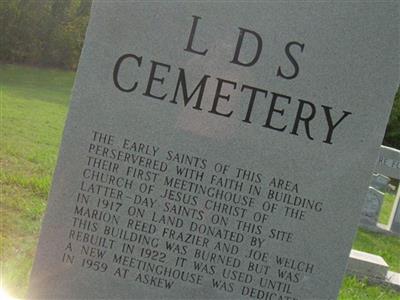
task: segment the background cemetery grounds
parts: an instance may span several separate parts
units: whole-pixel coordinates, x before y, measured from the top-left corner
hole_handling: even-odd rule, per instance
[[[71,90],[75,73],[71,71],[64,71],[6,64],[0,64],[0,93],[1,115],[0,159],[1,207],[1,238],[0,242],[1,260],[1,286],[14,297],[25,297],[28,281],[39,233],[41,220],[46,206],[46,201],[56,161],[63,128],[68,108]],[[400,272],[400,241],[398,237],[383,235],[359,229],[352,248],[382,256],[389,266],[390,271]],[[400,293],[382,286],[368,284],[366,280],[362,280],[346,275],[341,289],[339,299],[399,299]],[[379,218],[380,223],[387,224],[394,198],[394,194],[386,194]],[[400,100],[398,91],[396,101]]]

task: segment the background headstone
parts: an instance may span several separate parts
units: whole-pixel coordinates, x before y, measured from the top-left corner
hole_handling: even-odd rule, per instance
[[[381,174],[373,174],[371,182],[371,186],[383,192],[385,192],[387,188],[387,184],[391,179],[387,177],[389,177],[400,180],[400,150],[384,146],[381,146],[378,157],[375,167],[375,172]],[[400,233],[400,210],[398,206],[400,195],[400,185],[398,185],[396,194],[391,214],[387,228],[393,233],[397,234]],[[367,200],[365,204],[367,206],[369,206],[370,201]],[[369,210],[366,206],[363,211]],[[365,222],[361,222],[361,224],[366,224]]]
[[[390,178],[386,176],[379,174],[373,174],[370,186],[384,193],[385,193],[387,188],[390,181]]]
[[[374,225],[377,223],[381,207],[384,197],[384,193],[383,193],[376,189],[372,187],[369,187],[369,188],[363,208],[362,213],[361,222],[365,223],[369,225]]]
[[[392,148],[385,146],[381,146],[380,149],[379,155],[376,163],[375,170],[376,173],[382,174],[389,177],[397,179],[400,179],[400,150]]]
[[[392,212],[390,217],[389,224],[390,231],[391,231],[395,233],[400,234],[400,187],[398,187],[397,195],[396,195],[394,204],[393,205]]]
[[[30,283],[29,298],[74,299],[237,299],[242,298],[333,299],[337,296],[355,232],[367,185],[388,118],[398,81],[399,5],[395,2],[294,3],[290,2],[115,2],[99,1],[94,4],[74,88],[70,110]]]
[[[348,268],[349,273],[356,275],[367,276],[371,278],[375,278],[385,280],[389,267],[388,265],[381,256],[374,255],[369,253],[359,251],[352,249],[350,255],[347,268]]]

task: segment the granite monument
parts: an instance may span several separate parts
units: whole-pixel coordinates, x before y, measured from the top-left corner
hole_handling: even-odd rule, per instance
[[[116,3],[95,1],[77,74],[61,148],[30,282],[29,297],[33,299],[286,299],[333,299],[337,296],[361,210],[366,189],[388,118],[399,77],[399,4],[395,2],[237,2],[141,1]]]

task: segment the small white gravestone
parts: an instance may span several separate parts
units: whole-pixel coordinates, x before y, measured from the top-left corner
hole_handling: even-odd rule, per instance
[[[352,249],[350,253],[348,264],[347,268],[348,268],[349,272],[363,277],[366,276],[382,280],[383,281],[385,280],[389,267],[382,257],[368,253],[359,251]]]
[[[47,299],[335,299],[339,290],[364,199],[362,192],[367,185],[390,112],[393,97],[399,81],[399,2],[323,2],[197,1],[95,1],[77,74],[68,118],[30,282],[29,299]]]

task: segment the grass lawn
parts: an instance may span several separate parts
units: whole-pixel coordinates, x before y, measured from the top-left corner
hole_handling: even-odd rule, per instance
[[[346,276],[343,281],[341,289],[339,295],[338,300],[364,300],[368,299],[375,300],[398,300],[400,296],[400,293],[390,289],[381,286],[375,285],[369,285],[366,281],[362,281],[352,276]]]
[[[39,232],[41,219],[46,205],[46,199],[55,165],[64,122],[66,117],[71,89],[75,73],[49,69],[40,69],[20,66],[0,65],[0,88],[1,122],[0,155],[0,182],[1,186],[0,201],[1,224],[0,233],[1,275],[2,286],[14,297],[25,297],[28,280]],[[393,270],[400,272],[399,260],[396,256],[400,251],[400,239],[373,234],[363,230],[359,230],[354,246],[355,249],[374,253],[383,256]],[[400,294],[379,286],[373,286],[352,277],[345,277],[339,299],[399,299]]]
[[[384,224],[388,224],[395,198],[395,194],[387,193],[385,193],[384,200],[382,204],[381,210],[379,216],[378,222]]]
[[[383,257],[386,262],[389,266],[389,269],[396,272],[400,272],[400,240],[398,237],[390,236],[386,236],[381,234],[370,232],[366,230],[360,228],[357,233],[357,236],[353,244],[353,249],[371,253],[378,255]]]
[[[11,294],[20,297],[24,295],[36,245],[42,216],[46,205],[46,199],[56,161],[62,131],[66,116],[74,74],[70,72],[64,72],[56,70],[43,70],[25,67],[0,65],[0,104],[1,112],[0,165],[0,173],[1,195],[0,199],[1,229],[0,243],[2,283]]]

